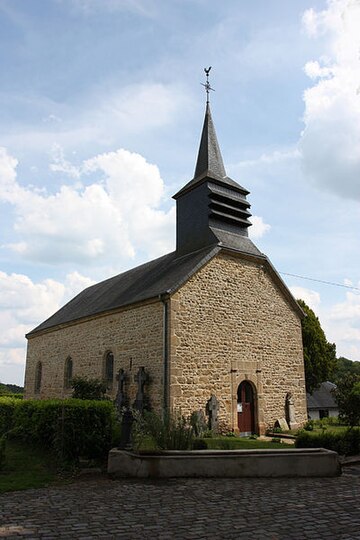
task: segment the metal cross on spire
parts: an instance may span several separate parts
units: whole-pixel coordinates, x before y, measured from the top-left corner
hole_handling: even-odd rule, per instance
[[[201,83],[205,88],[207,96],[206,104],[207,103],[209,103],[209,95],[211,89],[211,91],[215,91],[211,86],[209,80],[209,73],[211,69],[211,66],[208,67],[210,68],[204,68],[204,71],[206,75],[206,83]]]

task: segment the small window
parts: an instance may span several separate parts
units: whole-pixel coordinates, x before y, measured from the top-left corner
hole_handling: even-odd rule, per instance
[[[321,410],[320,408],[319,413],[319,418],[321,419],[330,417],[329,416],[329,410]]]
[[[36,394],[40,393],[41,389],[42,377],[42,363],[40,362],[38,362],[36,366],[35,373],[35,383],[34,390]]]
[[[114,369],[114,358],[113,353],[109,352],[108,352],[106,356],[105,365],[105,379],[107,387],[107,388],[111,389],[113,385]]]
[[[71,358],[72,357],[67,358],[67,359],[65,363],[64,382],[64,388],[67,389],[71,388],[71,384],[73,375],[73,362]]]

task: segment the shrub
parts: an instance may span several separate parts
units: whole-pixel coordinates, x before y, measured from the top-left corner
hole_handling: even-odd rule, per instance
[[[113,404],[109,401],[97,401],[68,399],[69,400],[13,400],[14,406],[11,416],[0,400],[0,418],[6,418],[6,424],[9,436],[31,443],[39,444],[53,449],[61,460],[65,462],[76,462],[81,456],[90,459],[104,457],[111,446],[115,420],[115,413]]]
[[[11,398],[7,397],[0,397],[0,438],[4,434],[8,432],[13,426],[13,418],[15,407],[15,400]]]
[[[360,453],[360,428],[353,428],[340,433],[332,432],[326,432],[314,434],[307,433],[304,431],[299,432],[294,445],[298,448],[324,448],[335,451],[342,455],[355,455]]]
[[[54,449],[62,460],[69,461],[76,461],[80,456],[88,458],[100,458],[105,456],[111,447],[115,414],[112,402],[99,402],[87,400],[67,400],[61,408],[61,412],[58,416],[54,436]]]
[[[203,439],[194,439],[193,444],[193,450],[204,450],[208,448],[208,446],[205,440]]]
[[[0,436],[0,471],[1,471],[4,465],[5,461],[5,453],[6,441],[5,436]]]
[[[24,441],[39,444],[44,444],[47,446],[53,446],[54,440],[55,427],[60,413],[60,407],[63,402],[60,400],[24,400],[16,403],[13,418],[13,427],[10,433],[14,437],[18,438]]]
[[[75,399],[92,400],[102,400],[106,399],[106,393],[107,387],[105,383],[99,379],[93,378],[78,377],[74,377],[71,382],[71,385],[73,389],[73,393],[72,397]]]
[[[190,420],[190,424],[196,437],[201,437],[207,429],[207,425],[205,417],[203,411],[199,410],[200,411],[195,411],[191,413]]]
[[[165,414],[163,418],[153,412],[145,411],[143,416],[138,418],[135,429],[136,446],[140,446],[142,437],[150,436],[159,450],[186,450],[191,449],[193,445],[194,435],[193,429],[187,421],[185,417],[175,414]]]
[[[322,424],[333,426],[340,425],[342,424],[337,416],[332,417],[328,416],[330,417],[326,417],[321,420]]]
[[[354,373],[350,373],[343,376],[341,380],[338,383],[337,387],[334,391],[335,398],[339,408],[339,418],[346,424],[352,427],[360,424],[360,376]]]
[[[218,439],[218,440],[217,444],[219,449],[224,450],[229,450],[233,449],[233,441],[229,439],[228,440],[224,439]]]
[[[309,431],[313,431],[314,429],[314,422],[313,420],[309,420],[309,422],[308,420],[304,426],[304,430]]]

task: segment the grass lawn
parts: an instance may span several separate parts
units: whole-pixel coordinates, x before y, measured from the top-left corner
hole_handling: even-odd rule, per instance
[[[208,449],[222,449],[227,450],[244,449],[281,449],[288,450],[294,447],[285,443],[266,441],[255,439],[251,439],[244,437],[215,437],[213,438],[209,438],[201,439],[206,442]]]
[[[49,451],[14,441],[7,441],[6,446],[5,463],[0,473],[0,493],[31,488],[37,488],[46,486],[56,481],[57,477],[56,469],[54,463],[54,456],[49,453]]]
[[[267,441],[256,439],[250,439],[246,437],[232,437],[221,436],[217,437],[195,439],[195,441],[203,440],[206,444],[208,449],[230,450],[237,449],[282,449],[287,450],[293,448],[293,446],[285,443]],[[145,452],[158,451],[155,443],[151,437],[144,437],[139,445],[136,446],[136,450]]]
[[[311,431],[304,430],[310,435],[316,435],[325,433],[334,433],[338,434],[346,432],[349,428],[349,426],[339,425],[326,425],[325,429],[319,426],[314,425],[314,429]],[[296,435],[299,431],[297,430],[292,434]]]

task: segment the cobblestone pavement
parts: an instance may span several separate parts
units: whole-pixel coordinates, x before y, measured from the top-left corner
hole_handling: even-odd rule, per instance
[[[340,478],[316,479],[178,479],[158,481],[112,480],[102,477],[79,480],[71,485],[4,494],[0,496],[0,538],[57,539],[190,539],[300,539],[360,539],[360,480],[357,466],[348,468]]]

